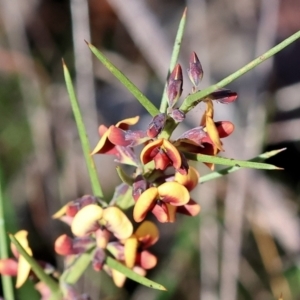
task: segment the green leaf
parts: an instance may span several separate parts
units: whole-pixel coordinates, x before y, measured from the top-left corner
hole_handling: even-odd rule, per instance
[[[7,237],[5,225],[4,204],[4,196],[2,190],[2,175],[0,172],[0,257],[1,259],[8,258],[8,250]],[[13,300],[14,298],[14,290],[13,285],[12,278],[13,277],[9,276],[2,275],[1,278],[3,290],[3,294],[5,298],[5,299],[9,299]]]
[[[70,75],[67,67],[63,61],[64,76],[70,100],[77,127],[78,132],[80,137],[81,144],[83,151],[91,183],[93,192],[95,196],[103,197],[103,193],[98,177],[94,162],[92,157],[90,154],[90,146],[83,120],[78,102],[76,96]]]
[[[188,112],[206,97],[213,92],[228,85],[230,83],[240,77],[254,68],[280,51],[292,43],[300,37],[300,30],[294,34],[266,52],[243,67],[237,71],[233,73],[219,82],[205,89],[193,94],[190,94],[184,101],[180,108],[183,112],[187,113]]]
[[[211,180],[216,179],[228,174],[232,173],[241,169],[241,167],[234,166],[232,167],[224,168],[224,169],[210,173],[206,175],[200,177],[199,182],[199,183],[203,183]],[[256,157],[248,161],[251,162],[259,162],[269,158],[276,155],[281,152],[285,150],[286,150],[286,148],[282,148],[282,149],[275,150],[263,153]]]
[[[40,265],[36,262],[34,258],[30,256],[14,236],[13,234],[9,234],[9,237],[11,241],[16,247],[18,251],[26,260],[30,265],[32,270],[39,279],[39,280],[43,282],[48,286],[52,293],[56,297],[52,299],[61,299],[61,296],[59,287],[58,283],[54,280],[47,274],[44,271]]]
[[[70,266],[67,267],[63,273],[60,278],[60,282],[62,283],[66,283],[72,285],[76,283],[88,267],[92,260],[94,248],[92,248],[87,251],[75,257],[73,261]]]
[[[250,160],[248,161],[238,160],[226,158],[215,156],[204,155],[202,154],[184,153],[187,159],[188,159],[201,162],[218,164],[231,166],[236,167],[252,168],[256,169],[273,170],[282,170],[282,168],[269,164],[264,163],[254,162]]]
[[[87,42],[86,42],[90,49],[94,54],[107,69],[125,86],[128,90],[142,105],[149,113],[152,116],[156,116],[159,112],[159,111],[152,103],[135,85],[135,84],[130,81],[123,73],[106,58],[103,53],[91,44]]]
[[[159,284],[144,277],[140,275],[139,275],[116,260],[111,257],[108,256],[106,259],[106,263],[109,267],[114,269],[120,272],[126,276],[127,277],[141,284],[154,289],[166,291],[166,288],[160,284]]]
[[[169,78],[169,76],[176,64],[178,59],[182,41],[186,22],[186,18],[187,8],[185,8],[181,19],[179,25],[176,36],[172,54],[170,64],[169,70],[167,78]],[[168,83],[167,79],[164,87],[163,94],[160,107],[160,112],[162,113],[166,112],[167,108],[167,95],[166,91]]]

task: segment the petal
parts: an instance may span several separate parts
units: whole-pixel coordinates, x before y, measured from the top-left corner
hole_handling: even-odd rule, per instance
[[[136,117],[129,118],[119,121],[116,125],[116,127],[120,128],[124,130],[126,130],[130,127],[128,126],[135,125],[139,120],[139,116],[134,116]]]
[[[147,272],[142,268],[138,266],[134,266],[133,271],[138,274],[144,277],[145,277]]]
[[[228,89],[221,89],[219,90],[214,92],[207,97],[211,99],[212,100],[216,100],[221,103],[223,104],[227,104],[233,102],[237,99],[237,93],[232,91]]]
[[[190,166],[188,171],[186,175],[183,175],[178,172],[176,172],[175,177],[175,181],[179,183],[184,186],[190,191],[195,188],[198,184],[199,177],[200,177],[199,173],[194,167]]]
[[[22,286],[24,284],[28,277],[31,269],[31,267],[30,265],[25,258],[21,255],[19,256],[18,265],[18,270],[16,282],[16,288],[18,288]],[[25,247],[22,245],[25,251],[31,256],[32,256],[32,250],[28,247],[29,246]]]
[[[5,258],[7,259],[1,259],[0,262],[0,274],[4,275],[15,276],[17,275],[18,266],[18,262],[14,259],[10,258]]]
[[[176,212],[178,207],[176,206],[171,205],[167,203],[166,203],[168,214],[168,222],[173,223],[175,222],[176,218]]]
[[[110,151],[114,146],[109,140],[108,137],[110,133],[110,127],[102,136],[92,152],[91,151],[91,155],[103,153],[106,153]]]
[[[177,206],[183,205],[187,203],[189,201],[190,197],[188,190],[182,185],[176,182],[166,182],[164,183],[158,187],[158,190],[159,198],[163,201],[172,205]]]
[[[126,138],[126,131],[124,131],[119,128],[115,126],[111,126],[110,128],[110,132],[108,138],[112,144],[120,146],[125,146],[125,147],[130,145],[131,143],[131,141],[127,139]]]
[[[207,132],[204,131],[204,127],[202,126],[198,126],[187,131],[181,135],[177,141],[180,145],[181,142],[189,143],[195,145],[201,146],[204,142],[208,135],[207,136]]]
[[[230,135],[234,130],[234,124],[229,121],[218,121],[220,122],[215,122],[216,127],[219,134],[220,138],[224,138]]]
[[[136,222],[139,222],[143,221],[147,214],[154,206],[156,202],[158,195],[158,189],[155,187],[151,187],[141,194],[136,203],[133,210],[133,217]]]
[[[159,149],[159,151],[154,157],[155,169],[164,171],[168,166],[172,165],[171,164],[171,162],[167,154],[161,149]]]
[[[41,294],[41,300],[51,299],[52,293],[50,289],[44,282],[40,281],[39,282],[34,285],[36,286],[34,286],[37,291]]]
[[[67,256],[65,255],[77,254],[77,251],[74,251],[73,246],[73,239],[65,234],[63,234],[56,239],[54,245],[55,252],[60,255]]]
[[[157,257],[148,251],[146,250],[145,250],[140,253],[138,263],[142,268],[147,270],[150,269],[154,268],[157,264]]]
[[[222,143],[220,140],[219,134],[215,124],[212,118],[208,116],[206,118],[206,126],[208,134],[216,148],[222,151],[224,151],[224,149],[222,147]]]
[[[200,213],[201,208],[199,204],[194,201],[195,200],[190,199],[190,201],[186,204],[177,208],[177,212],[183,214],[191,216],[195,216]]]
[[[140,155],[140,158],[143,164],[146,164],[154,159],[154,156],[152,151],[155,149],[159,149],[160,147],[163,143],[163,139],[158,139],[156,140],[151,142],[146,145],[143,149]],[[157,153],[156,151],[155,156]]]
[[[110,238],[111,234],[107,229],[102,229],[100,228],[95,232],[96,242],[97,247],[100,248],[104,249],[106,248]]]
[[[98,129],[98,132],[100,136],[103,136],[108,129],[109,128],[104,125],[100,125]]]
[[[106,222],[105,227],[112,233],[113,233],[116,238],[121,239],[125,239],[131,236],[133,232],[133,228],[132,224],[125,214],[117,207],[111,206],[103,210],[103,212],[102,219]]]
[[[130,238],[126,239],[124,246],[125,264],[128,268],[132,269],[135,264],[137,251],[139,245],[137,237],[134,235],[133,234]]]
[[[144,249],[147,248],[156,243],[159,238],[159,231],[157,226],[152,222],[148,221],[144,221],[137,229],[134,233],[140,243],[142,243],[142,246]]]
[[[52,216],[53,219],[58,219],[62,217],[62,216],[66,214],[67,209],[68,205],[72,202],[70,202],[68,203],[61,208],[54,214]]]
[[[206,117],[211,117],[209,118],[213,119],[214,113],[214,109],[213,102],[210,100],[205,101],[206,103],[206,111],[205,113]]]
[[[175,169],[179,169],[181,167],[182,163],[181,155],[180,154],[176,147],[171,143],[168,140],[164,139],[163,140],[163,145],[164,151],[165,151],[172,162],[172,166],[173,165]]]
[[[25,249],[29,247],[28,238],[27,240],[28,232],[29,231],[24,230],[20,230],[14,235],[15,237],[21,245]],[[14,244],[11,243],[11,249],[15,257],[18,258],[19,256],[18,250],[17,249]]]
[[[124,284],[126,280],[126,276],[122,273],[114,269],[111,270],[112,274],[112,278],[116,286],[120,288],[123,287]]]
[[[99,221],[102,217],[103,213],[103,209],[99,206],[95,204],[91,204],[82,208],[75,216],[72,222],[71,226],[71,230],[74,235],[80,237],[84,236],[92,232],[96,231],[99,227]]]
[[[155,216],[159,222],[164,223],[169,222],[169,218],[167,204],[163,202],[160,201],[153,207],[152,212]]]
[[[148,136],[146,131],[140,130],[127,130],[125,135],[125,139],[130,141],[130,146],[133,147],[144,143],[150,140],[150,139]]]

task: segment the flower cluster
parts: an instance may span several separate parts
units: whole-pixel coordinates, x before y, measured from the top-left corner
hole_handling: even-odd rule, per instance
[[[114,269],[110,268],[105,261],[107,251],[118,261],[142,276],[146,276],[146,270],[153,268],[157,262],[156,257],[150,252],[147,249],[157,241],[159,237],[159,232],[155,224],[149,221],[144,221],[134,232],[133,225],[121,209],[116,206],[105,206],[95,197],[87,195],[68,203],[52,217],[60,219],[70,225],[74,238],[64,234],[58,237],[55,242],[55,252],[66,257],[67,264],[72,262],[72,258],[88,251],[92,249],[91,260],[93,268],[97,271],[104,270],[112,277],[114,282],[118,287],[122,287],[126,278],[123,274]]]
[[[175,140],[170,138],[172,132],[168,132],[167,126],[170,122],[177,125],[185,119],[185,112],[176,106],[182,92],[183,81],[182,68],[177,63],[169,78],[166,91],[168,102],[168,111],[155,115],[146,130],[130,129],[139,122],[139,116],[120,121],[115,125],[108,127],[100,124],[99,131],[100,139],[91,154],[108,154],[116,157],[117,162],[134,167],[132,174],[126,174],[122,168],[118,166],[118,173],[123,182],[115,190],[114,196],[108,204],[95,196],[87,195],[68,203],[57,212],[53,217],[61,220],[68,224],[74,237],[63,234],[56,239],[55,244],[56,253],[65,257],[66,269],[71,268],[75,258],[85,253],[90,253],[90,260],[94,269],[98,271],[103,270],[109,274],[118,287],[123,287],[126,277],[108,263],[107,256],[111,256],[120,263],[144,277],[147,270],[153,268],[157,263],[157,257],[147,250],[159,239],[159,232],[157,226],[146,219],[151,212],[160,223],[175,222],[177,213],[195,217],[200,211],[200,205],[191,198],[190,192],[197,186],[200,176],[199,172],[190,164],[187,158],[189,153],[215,155],[224,150],[221,139],[230,135],[234,129],[234,125],[228,121],[214,121],[214,102],[226,104],[235,101],[237,97],[236,93],[226,89],[217,90],[200,101],[204,102],[206,107],[198,126],[187,131]],[[17,284],[19,287],[28,277],[30,268],[23,257],[14,252],[16,259],[10,259],[6,261],[0,261],[0,273],[18,275]],[[197,55],[193,52],[190,58],[188,73],[189,78],[193,84],[192,93],[197,92],[197,88],[203,76],[203,70]],[[139,224],[135,227],[123,210],[133,206],[133,220]],[[74,287],[66,285],[63,289],[65,295],[76,295]],[[23,233],[22,244],[28,253],[32,255],[26,239],[27,234]],[[214,169],[214,164],[206,164],[209,168]]]
[[[101,137],[92,154],[106,154],[115,155],[118,162],[135,166],[136,168],[132,175],[125,175],[131,179],[125,182],[131,185],[132,195],[135,202],[133,212],[133,217],[136,222],[142,222],[146,217],[148,212],[152,212],[159,222],[175,222],[176,213],[182,213],[192,216],[198,215],[201,206],[190,198],[190,191],[198,184],[199,176],[197,170],[190,166],[185,153],[217,155],[219,151],[224,151],[221,139],[226,137],[234,131],[234,125],[228,121],[214,121],[214,99],[220,103],[230,103],[236,100],[238,94],[226,89],[219,90],[202,99],[206,106],[205,112],[200,120],[199,126],[187,131],[174,141],[164,135],[164,128],[168,119],[173,119],[177,124],[185,119],[185,113],[175,106],[182,93],[183,78],[181,65],[177,64],[170,75],[167,86],[168,108],[167,113],[160,113],[154,117],[146,130],[131,130],[130,126],[137,124],[139,118],[138,116],[120,121],[116,125],[112,125],[108,128],[102,125],[98,128]],[[203,70],[197,55],[193,52],[190,59],[188,74],[193,86],[192,93],[196,92],[203,75]],[[143,146],[139,159],[135,149],[138,144]],[[206,164],[213,170],[214,164]]]

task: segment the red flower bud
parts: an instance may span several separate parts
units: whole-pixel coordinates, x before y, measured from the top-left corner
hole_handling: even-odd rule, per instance
[[[195,87],[198,86],[203,77],[203,71],[202,66],[196,53],[194,52],[193,51],[190,57],[188,73],[189,78]]]
[[[185,113],[179,109],[178,108],[176,109],[172,109],[169,115],[178,123],[182,122],[185,118]]]
[[[165,114],[161,113],[155,116],[154,116],[151,122],[148,127],[147,132],[148,137],[153,138],[157,137],[157,136],[161,131],[163,128],[165,124],[166,119]]]
[[[168,101],[169,107],[173,107],[176,103],[181,95],[182,91],[183,80],[182,71],[180,64],[177,64],[170,75],[167,88],[167,93],[169,101],[169,103]]]

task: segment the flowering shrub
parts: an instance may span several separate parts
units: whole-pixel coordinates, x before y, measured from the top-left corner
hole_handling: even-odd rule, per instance
[[[60,278],[57,272],[49,271],[49,265],[43,262],[36,262],[32,257],[32,252],[27,241],[27,232],[23,231],[11,236],[14,257],[0,260],[0,273],[17,277],[17,287],[21,286],[30,275],[35,276],[39,282],[36,287],[41,293],[44,299],[73,299],[87,296],[78,294],[73,286],[90,263],[96,271],[105,271],[118,287],[122,287],[127,277],[147,286],[158,289],[165,290],[163,286],[144,277],[147,271],[155,267],[159,259],[151,251],[151,246],[159,241],[159,231],[156,224],[147,220],[149,214],[154,215],[158,223],[175,222],[177,213],[192,217],[199,215],[201,199],[192,199],[190,193],[202,179],[196,168],[191,165],[191,160],[202,161],[213,171],[216,163],[234,166],[264,169],[279,169],[274,166],[253,161],[240,161],[217,157],[218,153],[224,150],[222,140],[234,132],[234,124],[228,120],[214,120],[214,103],[229,104],[237,100],[237,94],[229,89],[224,89],[225,85],[275,53],[269,52],[245,67],[217,84],[200,91],[198,87],[204,73],[196,52],[192,52],[189,62],[188,76],[193,85],[191,93],[186,96],[181,105],[177,106],[179,100],[182,95],[183,73],[180,64],[173,66],[167,82],[160,111],[115,67],[95,48],[88,43],[91,50],[99,59],[128,89],[136,97],[153,117],[147,128],[130,129],[139,122],[139,116],[133,116],[108,127],[101,124],[98,128],[100,139],[91,152],[82,121],[80,111],[67,67],[64,64],[64,73],[91,181],[93,191],[92,195],[85,195],[66,204],[53,217],[69,225],[73,236],[63,234],[56,239],[54,246],[55,252],[65,258],[65,269]],[[116,169],[123,183],[115,188],[115,193],[109,202],[105,201],[93,162],[92,155],[113,155],[120,166]],[[186,114],[200,102],[205,103],[205,111],[199,118],[199,125],[185,132],[177,138],[172,136],[174,129],[186,118]],[[120,165],[130,165],[134,167],[133,172],[127,175]],[[130,214],[124,211],[133,207]]]

